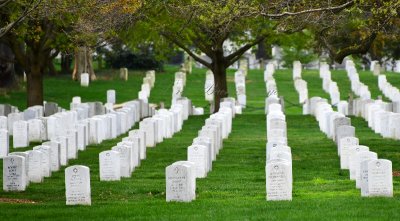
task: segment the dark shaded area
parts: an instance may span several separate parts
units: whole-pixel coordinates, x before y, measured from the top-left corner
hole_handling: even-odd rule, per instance
[[[10,88],[16,85],[15,71],[14,70],[15,56],[10,47],[4,43],[0,42],[0,87],[3,88]]]

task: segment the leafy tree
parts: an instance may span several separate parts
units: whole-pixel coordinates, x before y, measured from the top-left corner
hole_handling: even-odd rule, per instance
[[[341,63],[346,56],[351,54],[360,55],[370,52],[372,56],[377,58],[382,56],[380,50],[383,46],[384,42],[391,41],[398,39],[400,32],[399,23],[400,5],[400,1],[396,0],[355,0],[352,8],[344,11],[340,16],[333,17],[323,20],[317,24],[313,25],[313,29],[321,47],[328,49],[331,59]]]
[[[215,80],[215,111],[218,111],[221,98],[228,96],[226,73],[227,68],[240,59],[243,54],[254,46],[277,33],[299,31],[305,28],[305,24],[319,19],[327,14],[335,14],[348,7],[353,6],[353,1],[299,1],[223,0],[171,0],[167,1],[151,0],[144,0],[141,7],[138,20],[133,27],[122,34],[127,40],[141,39],[159,45],[167,45],[167,42],[171,42],[186,52],[197,61],[213,71]],[[235,42],[235,50],[228,54],[224,51],[227,40]],[[212,61],[205,59],[198,54],[201,52],[208,56]]]

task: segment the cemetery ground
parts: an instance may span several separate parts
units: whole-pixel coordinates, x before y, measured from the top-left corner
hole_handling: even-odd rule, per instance
[[[400,141],[382,138],[367,127],[367,123],[362,118],[352,117],[352,125],[356,127],[356,134],[360,139],[360,144],[368,146],[382,158],[393,161],[394,180],[394,198],[362,198],[353,181],[349,180],[348,171],[340,170],[339,161],[336,150],[336,145],[321,132],[314,117],[301,115],[302,111],[292,79],[292,70],[278,70],[274,75],[277,82],[279,94],[285,98],[285,108],[288,126],[288,145],[292,148],[293,160],[293,201],[266,202],[265,195],[265,155],[266,134],[264,109],[266,93],[262,71],[250,71],[247,80],[247,108],[233,120],[233,129],[207,178],[197,180],[196,200],[190,203],[166,203],[165,198],[165,167],[176,161],[186,159],[187,149],[208,116],[192,116],[185,123],[182,131],[153,148],[147,148],[147,158],[133,173],[131,178],[125,178],[116,182],[99,182],[99,160],[98,155],[101,151],[108,150],[118,142],[123,135],[116,139],[106,141],[99,145],[90,145],[85,152],[79,152],[79,159],[69,161],[69,165],[84,165],[90,167],[92,206],[65,206],[64,168],[38,184],[31,183],[25,192],[0,192],[0,220],[30,220],[34,219],[49,220],[102,220],[106,219],[169,220],[243,220],[247,219],[276,220],[400,220],[400,194]],[[130,72],[129,81],[99,79],[87,88],[83,88],[66,77],[45,79],[45,100],[59,103],[63,107],[67,109],[73,96],[81,96],[83,101],[97,101],[105,102],[107,89],[116,89],[118,103],[136,98],[145,72]],[[166,67],[165,73],[156,73],[157,82],[150,96],[150,103],[165,102],[166,107],[170,105],[174,74],[178,67]],[[189,75],[184,93],[198,107],[206,107],[207,103],[204,99],[204,91],[205,69],[194,69],[193,73]],[[322,89],[322,81],[318,76],[318,71],[304,70],[302,76],[308,82],[309,96],[330,97]],[[342,99],[346,99],[351,88],[345,71],[332,71],[332,79],[338,83]],[[25,96],[23,91],[0,96],[0,103],[8,103],[18,106],[21,110],[25,108]],[[369,86],[374,99],[380,94],[377,85],[377,78],[370,72],[360,71],[360,80]],[[230,71],[228,80],[230,96],[235,96],[233,77],[234,71]],[[400,88],[400,75],[388,74],[388,81]],[[32,148],[33,143],[30,148],[18,149],[24,151]]]

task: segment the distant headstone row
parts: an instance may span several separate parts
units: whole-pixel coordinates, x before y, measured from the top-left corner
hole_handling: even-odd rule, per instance
[[[323,84],[322,86],[324,91],[330,95],[331,104],[334,105],[338,105],[338,104],[340,101],[340,94],[339,89],[337,83],[332,80],[331,77],[331,73],[329,69],[329,65],[326,63],[321,63],[320,66],[320,78],[324,79],[323,80]]]
[[[292,188],[293,184],[292,171],[292,160],[291,149],[288,145],[287,138],[287,131],[286,118],[282,110],[282,106],[277,96],[278,94],[275,87],[275,93],[269,95],[266,100],[266,111],[267,115],[266,124],[267,137],[266,152],[266,165],[265,169],[266,175],[266,199],[269,201],[292,200]],[[271,74],[267,79],[268,82],[275,82]]]
[[[3,191],[24,191],[31,181],[37,183],[43,182],[43,177],[50,177],[52,172],[58,171],[60,167],[68,164],[69,159],[76,159],[78,156],[78,151],[84,151],[89,144],[98,144],[107,139],[112,139],[126,132],[137,122],[142,118],[148,116],[152,112],[147,104],[140,100],[135,100],[124,103],[122,107],[115,111],[113,108],[107,109],[99,102],[81,103],[80,97],[74,97],[71,106],[71,110],[67,111],[59,108],[57,104],[53,103],[47,103],[43,106],[38,106],[30,107],[22,113],[11,113],[6,117],[1,117],[0,122],[3,129],[0,130],[0,152],[3,159]],[[14,148],[25,147],[29,146],[30,142],[44,142],[40,145],[35,147],[31,150],[23,152],[16,152],[8,153],[9,139],[9,135],[8,128],[12,125]],[[67,196],[67,204],[74,204],[74,202],[68,202]],[[67,188],[68,193],[68,185],[66,182]]]
[[[138,93],[138,97],[146,103],[148,103],[148,98],[149,98],[151,93],[151,89],[154,88],[156,79],[155,71],[153,70],[149,70],[151,71],[147,71],[145,77],[143,78],[143,82],[141,86],[141,90]]]
[[[378,159],[377,153],[369,151],[369,147],[361,145],[359,145],[359,140],[355,135],[355,128],[351,124],[350,118],[348,118],[332,109],[331,105],[324,99],[317,99],[315,106],[315,116],[319,124],[320,130],[337,143],[338,154],[340,157],[340,165],[341,169],[348,169],[350,173],[350,179],[356,181],[356,188],[361,189],[361,196],[382,196],[393,197],[392,165],[391,161],[384,159]]]
[[[208,172],[212,170],[212,162],[216,160],[219,152],[223,147],[223,140],[227,139],[232,129],[232,119],[235,115],[235,100],[232,98],[227,98],[220,103],[220,108],[218,112],[212,115],[206,120],[205,124],[198,133],[198,137],[194,138],[192,145],[187,148],[187,161],[179,161],[174,163],[166,168],[166,201],[189,202],[195,200],[196,196],[196,178],[203,178],[207,177]]]
[[[247,63],[242,63],[241,61],[238,71],[235,72],[235,77],[234,79],[235,83],[237,100],[238,104],[244,108],[246,107],[247,100],[246,93],[246,79],[248,68]]]
[[[136,167],[140,166],[141,160],[146,159],[146,148],[150,148],[155,147],[157,143],[161,143],[165,138],[172,138],[173,134],[179,132],[182,128],[183,122],[185,118],[185,111],[186,109],[183,104],[174,104],[170,110],[164,109],[157,110],[155,115],[149,118],[146,118],[141,121],[139,125],[139,129],[131,130],[129,133],[128,137],[124,137],[117,145],[111,148],[111,150],[101,152],[99,155],[100,175],[100,181],[119,181],[123,177],[131,177],[132,172],[134,171]]]

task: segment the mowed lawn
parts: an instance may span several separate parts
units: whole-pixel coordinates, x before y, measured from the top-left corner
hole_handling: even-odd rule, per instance
[[[79,164],[89,166],[91,174],[92,206],[65,206],[64,167],[40,184],[31,184],[24,193],[7,193],[0,190],[0,220],[178,220],[400,220],[400,177],[394,177],[394,198],[361,198],[354,181],[350,181],[348,172],[340,169],[335,144],[321,132],[315,119],[311,116],[303,116],[293,84],[291,70],[278,70],[275,76],[278,86],[279,95],[285,98],[289,145],[292,149],[293,159],[293,202],[267,202],[265,198],[265,152],[266,136],[264,107],[266,94],[262,71],[250,71],[247,80],[247,98],[248,106],[243,115],[237,115],[233,122],[233,130],[213,165],[213,169],[205,179],[197,179],[196,200],[190,203],[165,203],[165,167],[173,162],[186,159],[186,149],[197,135],[197,131],[202,127],[207,116],[191,116],[184,124],[183,130],[153,148],[147,149],[147,158],[133,173],[131,178],[124,178],[119,182],[100,182],[98,156],[101,151],[111,149],[121,138],[106,141],[100,145],[88,147],[87,151],[79,152],[78,160],[71,160],[69,165]],[[82,88],[67,77],[45,79],[45,100],[58,102],[62,107],[67,108],[73,96],[81,96],[83,101],[105,101],[107,89],[115,89],[117,93],[117,101],[121,102],[136,98],[145,72],[131,72],[128,83],[117,79],[109,80],[118,73],[112,73],[103,79],[92,83],[89,88]],[[364,119],[352,117],[352,121],[361,144],[369,146],[372,151],[376,151],[379,157],[393,160],[393,171],[400,171],[400,141],[382,138],[369,129]],[[165,73],[158,73],[155,87],[152,91],[150,101],[157,104],[162,102],[169,107],[176,67],[167,67]],[[187,85],[184,94],[190,98],[195,106],[208,108],[209,104],[204,99],[205,69],[194,69],[194,74],[188,75]],[[308,83],[310,96],[330,97],[322,89],[322,82],[317,71],[303,71],[303,77]],[[344,71],[333,71],[332,78],[338,83],[342,99],[346,99],[350,89],[350,84]],[[25,105],[25,92],[17,92],[0,97],[0,103],[10,103],[23,109]],[[360,79],[369,86],[373,96],[378,96],[377,79],[369,72],[360,72]],[[388,81],[400,88],[400,76],[388,74]],[[229,94],[235,95],[233,79],[234,71],[230,70],[229,75]]]

